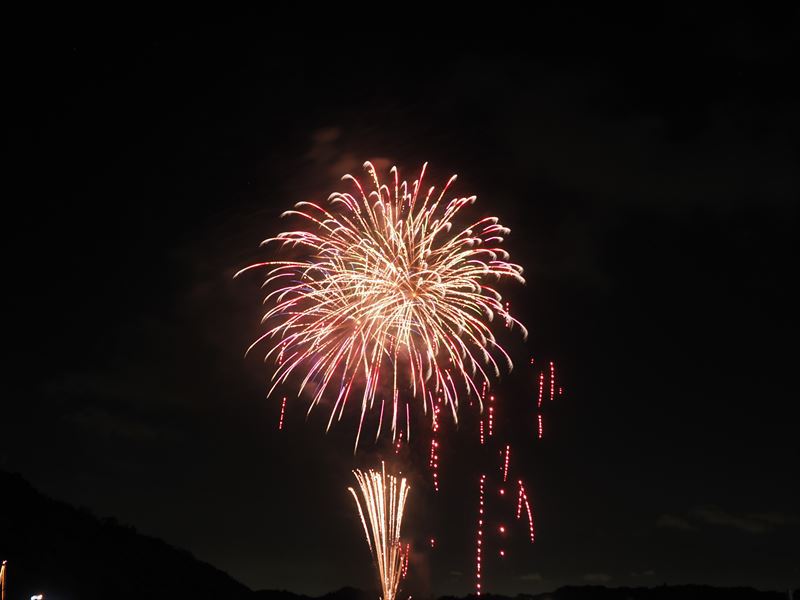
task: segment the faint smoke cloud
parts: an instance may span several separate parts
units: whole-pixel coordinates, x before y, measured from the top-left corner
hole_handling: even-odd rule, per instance
[[[678,529],[685,530],[690,530],[694,529],[690,523],[684,518],[668,514],[664,514],[659,516],[655,523],[657,527]]]
[[[329,127],[315,130],[311,135],[311,145],[307,154],[306,158],[314,164],[316,168],[327,173],[332,179],[338,179],[347,174],[360,175],[362,171],[362,165],[367,160],[373,163],[380,177],[387,177],[389,168],[393,165],[391,159],[384,157],[359,156],[346,149],[341,129],[337,127]]]
[[[709,524],[734,528],[748,533],[757,534],[765,533],[779,527],[797,524],[800,520],[796,516],[777,513],[765,513],[745,515],[736,515],[714,507],[700,507],[692,510],[690,514],[697,519]]]
[[[612,577],[610,575],[602,573],[591,573],[583,575],[582,579],[587,582],[593,584],[605,584],[611,581]]]
[[[659,516],[656,521],[657,527],[687,530],[694,530],[698,524],[712,525],[731,528],[751,534],[762,534],[780,528],[800,524],[800,517],[773,512],[738,515],[716,507],[696,507],[689,511],[687,517],[664,514]]]
[[[650,569],[640,572],[631,572],[631,576],[636,578],[645,577],[651,577],[655,575],[655,571],[651,569]]]

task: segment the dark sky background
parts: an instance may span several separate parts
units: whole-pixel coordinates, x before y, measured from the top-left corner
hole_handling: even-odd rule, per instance
[[[507,560],[487,559],[486,589],[507,593],[544,591],[565,584],[648,585],[689,582],[781,589],[800,584],[797,416],[797,201],[800,190],[800,94],[796,91],[799,13],[663,11],[620,15],[565,9],[449,23],[396,14],[397,33],[380,17],[369,27],[331,23],[323,33],[289,33],[296,21],[276,14],[207,17],[193,23],[165,16],[51,15],[49,27],[30,16],[8,20],[4,54],[6,165],[3,218],[5,367],[0,424],[0,468],[22,473],[43,492],[129,524],[192,552],[251,586],[318,594],[346,584],[370,586],[373,572],[347,487],[353,466],[372,466],[387,449],[368,445],[353,458],[354,417],[324,436],[324,409],[305,422],[303,402],[290,406],[285,431],[276,431],[280,400],[265,398],[265,367],[243,351],[260,329],[259,277],[231,280],[235,270],[267,255],[257,243],[282,229],[279,214],[298,200],[322,199],[365,159],[385,158],[410,179],[427,159],[433,182],[458,172],[457,193],[478,195],[475,212],[499,215],[511,229],[511,256],[526,267],[527,286],[504,287],[531,337],[509,337],[518,368],[499,383],[500,426],[514,445],[512,471],[527,481],[537,520],[537,542],[527,547],[522,526],[509,539]],[[396,461],[414,480],[407,527],[415,543],[410,593],[466,593],[473,588],[476,480],[487,459],[477,442],[475,414],[465,409],[459,430],[447,423],[440,496],[433,496],[424,474],[425,434],[416,438],[418,450]],[[556,362],[564,396],[546,407],[544,441],[532,437],[534,374],[526,365],[529,356]],[[438,538],[435,551],[424,546],[431,532]]]

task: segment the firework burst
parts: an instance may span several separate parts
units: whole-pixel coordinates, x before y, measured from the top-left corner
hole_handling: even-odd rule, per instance
[[[404,508],[410,488],[405,477],[399,480],[393,475],[386,475],[384,464],[380,472],[372,470],[365,472],[357,470],[353,471],[358,483],[363,501],[363,506],[358,494],[354,488],[348,488],[356,502],[368,545],[375,561],[383,594],[382,600],[394,600],[402,577],[407,571],[409,546],[404,550],[400,537]]]
[[[497,217],[483,217],[466,226],[457,226],[462,210],[475,202],[476,196],[445,198],[457,176],[452,176],[437,194],[433,186],[423,190],[424,164],[417,181],[400,181],[397,169],[391,168],[389,185],[381,183],[372,163],[366,162],[367,186],[349,174],[342,179],[353,183],[353,193],[333,192],[326,206],[302,201],[283,215],[296,215],[305,227],[265,240],[262,245],[274,243],[300,251],[301,259],[254,263],[241,271],[266,267],[264,332],[248,350],[263,342],[269,345],[264,361],[275,362],[269,394],[295,373],[299,378],[298,397],[306,390],[312,395],[309,411],[329,392],[332,406],[327,427],[340,418],[351,395],[360,395],[361,415],[355,444],[357,448],[366,412],[381,405],[376,440],[388,420],[394,439],[405,413],[407,440],[409,436],[408,397],[415,398],[426,414],[441,395],[457,421],[458,397],[475,394],[480,399],[477,386],[500,374],[499,360],[512,369],[511,359],[492,333],[491,324],[496,316],[504,326],[525,328],[509,313],[500,293],[492,285],[507,277],[524,283],[521,266],[508,262],[509,254],[500,246],[509,230],[500,224]],[[406,408],[401,410],[400,390],[404,393]]]

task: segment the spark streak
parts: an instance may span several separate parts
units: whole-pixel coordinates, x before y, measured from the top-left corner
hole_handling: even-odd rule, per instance
[[[479,511],[477,536],[476,565],[476,595],[481,596],[481,591],[482,549],[483,541],[484,502],[485,490],[485,483],[486,475],[482,474],[480,479],[479,494]]]
[[[528,519],[530,542],[534,543],[535,538],[534,523],[532,513],[529,502],[522,480],[518,480],[519,490],[517,512],[517,519],[520,519],[523,505],[525,506]]]
[[[488,412],[488,436],[491,437],[493,436],[494,426],[493,428],[494,422],[494,405],[493,405],[495,398],[494,396],[490,396],[490,404]]]
[[[537,403],[537,407],[541,409],[543,397],[544,383],[544,374],[545,373],[541,372],[539,378],[539,387]]]
[[[283,397],[281,405],[280,417],[279,419],[278,430],[282,430],[283,428],[285,412],[286,402],[286,397]]]
[[[406,546],[403,557],[403,562],[401,578],[404,579],[408,576],[408,572],[410,553],[410,543],[407,543]]]
[[[435,492],[439,492],[439,480],[438,476],[439,456],[439,444],[437,435],[439,428],[439,423],[438,418],[440,411],[440,406],[436,405],[433,409],[432,435],[431,446],[429,461],[429,466],[432,472],[433,483]],[[441,398],[438,402],[441,403]],[[402,431],[400,435],[402,436]]]

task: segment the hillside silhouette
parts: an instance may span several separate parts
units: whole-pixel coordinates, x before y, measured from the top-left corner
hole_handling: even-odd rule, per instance
[[[103,598],[128,599],[194,598],[239,600],[253,597],[253,592],[220,570],[193,557],[189,552],[175,548],[160,540],[140,534],[134,528],[120,525],[113,519],[98,519],[89,512],[48,498],[38,492],[20,476],[0,472],[0,557],[8,561],[7,600],[29,599],[32,594],[44,593],[47,600],[91,600]]]
[[[468,595],[467,600],[724,600],[787,600],[787,592],[761,591],[750,588],[721,588],[703,585],[663,585],[651,588],[641,587],[631,587],[609,588],[602,586],[565,586],[553,592],[533,595],[521,594],[513,597],[483,593],[480,597]],[[438,600],[465,600],[449,596],[443,596]],[[798,598],[795,591],[794,600]]]
[[[224,572],[158,539],[140,534],[132,527],[121,525],[114,519],[100,519],[85,510],[45,497],[18,475],[0,471],[0,560],[8,560],[7,600],[28,600],[33,594],[44,593],[46,600],[145,599],[154,600],[183,598],[198,600],[312,600],[309,596],[276,590],[253,591]],[[551,593],[511,597],[485,594],[479,600],[783,600],[788,593],[759,591],[749,588],[717,588],[706,586],[663,586],[652,588],[609,588],[594,586],[562,587]],[[378,600],[378,593],[346,587],[313,600]],[[438,600],[461,600],[446,595]],[[466,600],[477,600],[476,596],[467,596]],[[800,595],[796,591],[793,598],[800,600]]]

